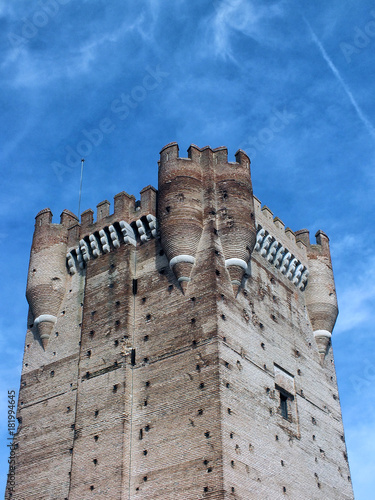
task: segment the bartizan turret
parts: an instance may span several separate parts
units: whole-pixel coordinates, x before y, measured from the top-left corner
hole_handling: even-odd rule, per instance
[[[338,310],[336,293],[331,260],[328,236],[321,230],[316,233],[316,244],[310,244],[308,230],[304,229],[296,232],[296,240],[301,241],[306,245],[307,249],[309,276],[305,292],[306,305],[309,317],[314,333],[315,339],[323,362],[330,345],[332,332],[338,314]]]
[[[77,222],[76,216],[67,210],[62,211],[60,224],[52,224],[52,211],[48,207],[37,214],[30,259],[26,295],[34,321],[34,325],[37,329],[42,345],[45,350],[53,328],[57,320],[57,316],[66,290],[66,280],[68,275],[66,265],[68,229],[72,224]]]
[[[225,265],[229,272],[235,296],[236,296],[244,275],[247,271],[249,259],[255,244],[256,235],[253,194],[250,172],[250,158],[240,149],[235,156],[237,162],[229,162],[224,158],[215,165],[216,189],[216,199],[219,235],[225,258]]]
[[[203,195],[202,184],[202,172],[200,164],[188,158],[179,158],[179,149],[177,143],[170,143],[163,148],[160,153],[159,172],[159,184],[158,215],[160,226],[161,243],[170,265],[184,292],[190,279],[191,270],[195,262],[195,255],[203,228],[203,212],[202,199]]]

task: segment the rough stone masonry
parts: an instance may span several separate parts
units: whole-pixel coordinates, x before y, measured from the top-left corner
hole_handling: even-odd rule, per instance
[[[158,192],[151,185],[142,190],[140,201],[124,192],[115,195],[113,214],[108,201],[99,203],[95,222],[92,209],[84,212],[80,220],[65,209],[59,224],[53,223],[50,209],[42,210],[36,217],[26,295],[30,306],[17,414],[19,425],[14,441],[16,456],[15,488],[6,490],[5,499],[49,500],[132,499],[152,500],[353,499],[330,336],[338,313],[328,237],[320,230],[311,244],[308,230],[292,231],[253,195],[249,157],[239,150],[233,162],[228,162],[227,149],[190,146],[187,158],[180,158],[176,142],[163,147],[160,155]]]

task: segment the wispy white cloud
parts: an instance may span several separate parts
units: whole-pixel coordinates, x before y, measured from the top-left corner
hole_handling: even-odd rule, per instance
[[[339,306],[340,312],[335,330],[335,334],[351,330],[357,330],[366,324],[372,322],[375,303],[375,258],[368,258],[361,261],[354,267],[351,268],[350,275],[348,275],[348,261],[356,261],[356,255],[351,252],[349,247],[346,247],[346,252],[342,257],[345,261],[345,265],[341,266],[346,270],[342,280],[337,276],[336,282],[340,283],[339,297]],[[351,242],[358,245],[358,238]],[[352,259],[349,258],[353,255]]]
[[[236,61],[232,48],[231,37],[236,32],[240,33],[257,41],[265,39],[266,29],[262,21],[269,19],[282,14],[283,10],[281,6],[282,2],[276,2],[267,6],[257,4],[252,0],[223,0],[214,2],[215,11],[212,23],[209,29],[208,40],[212,39],[213,48],[216,55],[228,60]]]
[[[314,42],[317,46],[322,56],[328,65],[335,77],[341,85],[355,110],[358,116],[368,131],[371,136],[375,139],[375,128],[366,116],[358,104],[353,94],[348,86],[343,79],[340,73],[327,53],[325,49],[310,25],[310,24],[305,17],[304,20],[309,30],[311,35]]]

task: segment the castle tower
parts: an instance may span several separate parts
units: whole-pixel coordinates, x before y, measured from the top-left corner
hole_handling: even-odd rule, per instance
[[[96,221],[92,209],[83,213],[80,221],[68,211],[63,212],[60,224],[53,224],[50,209],[37,214],[26,295],[30,306],[17,414],[19,425],[14,444],[16,458],[15,487],[7,489],[6,499],[122,499],[126,500],[261,499],[353,499],[330,337],[338,311],[327,235],[320,230],[312,244],[307,230],[293,232],[252,194],[249,157],[240,150],[229,163],[226,149],[190,146],[187,158],[180,158],[176,142],[162,148],[159,165],[159,192],[150,186],[142,190],[140,202],[123,191],[115,196],[113,214],[107,200],[98,204]]]

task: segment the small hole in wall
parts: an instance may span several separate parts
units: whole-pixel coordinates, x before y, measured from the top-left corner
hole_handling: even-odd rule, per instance
[[[95,465],[99,464],[98,463],[98,460],[97,459],[93,459],[94,466]]]
[[[147,433],[150,429],[150,426],[148,425],[145,426],[145,430]]]
[[[65,315],[65,311],[64,309],[61,313],[61,315]]]
[[[116,320],[115,324],[117,328],[120,324],[120,320]]]
[[[142,303],[145,303],[147,299],[148,298],[144,297],[142,299]]]
[[[118,339],[114,340],[114,345],[116,348],[119,344],[119,341],[117,340]]]
[[[162,250],[159,251],[159,256],[163,256],[164,255],[164,251]]]
[[[195,324],[196,323],[196,319],[194,318],[192,318],[191,321],[192,324]]]
[[[200,372],[200,366],[198,363],[196,366],[196,371]]]
[[[235,488],[233,486],[231,489],[232,494],[233,493],[235,492]]]
[[[69,451],[70,454],[73,454],[73,448],[70,448]]]
[[[59,332],[55,332],[55,336],[58,337],[59,336]]]
[[[213,232],[216,236],[218,233],[217,229],[215,228],[214,227]]]
[[[228,383],[226,383],[226,388],[230,388],[230,384]]]
[[[50,376],[53,377],[54,377],[55,372],[54,371],[53,369],[50,373]]]
[[[220,255],[220,252],[217,250],[215,250],[215,255]]]
[[[87,353],[87,357],[90,358],[91,356],[91,350],[88,350]]]
[[[150,321],[151,319],[151,314],[147,314],[146,317],[146,321]]]
[[[170,211],[170,206],[167,206],[165,209],[168,214]]]
[[[275,440],[278,441],[279,439],[278,435],[275,435]]]
[[[223,342],[226,342],[227,340],[225,335],[223,338]]]
[[[31,347],[30,346],[30,344],[27,344],[27,348]]]
[[[149,359],[150,358],[147,357],[143,358],[143,362],[146,363],[150,362],[149,361]]]
[[[209,438],[210,436],[210,432],[208,431],[207,430],[204,434],[206,438]]]
[[[283,487],[283,492],[286,493],[286,487]]]
[[[113,385],[113,392],[116,393],[118,388],[118,384],[114,384],[116,385]]]
[[[168,292],[171,293],[174,287],[172,286],[174,285],[169,285],[168,288]]]
[[[301,370],[299,369],[298,368],[297,373],[300,377],[301,374]]]
[[[145,384],[146,387],[149,387],[150,386],[150,382],[148,381],[146,381]]]
[[[206,485],[203,489],[204,493],[207,493],[208,492],[208,488]]]
[[[264,351],[265,349],[265,344],[263,343],[261,343],[261,346]]]
[[[211,473],[212,472],[212,468],[210,467],[208,468],[207,469],[207,473]]]
[[[99,410],[95,410],[94,416],[97,417],[99,414]]]
[[[195,340],[192,341],[192,346],[195,347],[197,346],[197,341]]]
[[[203,415],[203,409],[199,409],[197,413],[199,414],[197,415]]]
[[[68,414],[71,410],[71,408],[69,405],[67,408],[67,412]]]
[[[220,271],[216,269],[215,272],[217,276],[220,276]]]
[[[89,333],[91,337],[93,337],[95,332],[93,331],[95,330],[91,330]]]
[[[261,323],[259,323],[260,330],[261,329],[265,328],[263,327],[265,326]]]
[[[118,307],[119,305],[120,307],[120,301],[116,301],[115,305]]]
[[[225,314],[222,314],[221,316],[222,320],[224,320],[225,322],[226,318]]]
[[[145,483],[148,479],[148,477],[146,476],[145,477],[144,475],[143,480]]]
[[[92,491],[94,490],[94,486],[92,484],[90,487],[91,492]]]
[[[199,385],[200,389],[204,389],[204,383],[202,383],[204,382],[200,383],[200,387]]]
[[[233,460],[232,459],[230,463],[232,468],[234,468],[234,464],[235,465]]]
[[[149,336],[147,334],[146,336],[145,334],[144,339],[145,342],[149,340]]]
[[[143,454],[145,457],[148,453],[148,451],[146,450],[145,451],[144,449]]]
[[[230,438],[233,439],[234,435],[231,431],[230,436]]]
[[[98,441],[99,437],[98,435],[95,435],[94,438],[95,441]]]
[[[196,299],[195,297],[191,297],[190,301],[191,299],[191,303],[192,301],[194,303]]]

